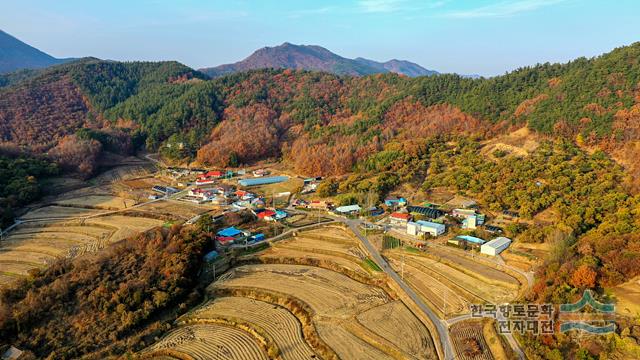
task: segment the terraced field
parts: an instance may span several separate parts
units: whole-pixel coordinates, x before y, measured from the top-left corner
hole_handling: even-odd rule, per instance
[[[67,199],[56,201],[56,204],[67,206],[85,207],[89,207],[97,209],[116,210],[124,209],[132,206],[136,204],[134,200],[108,195],[91,195]]]
[[[299,265],[263,264],[265,265],[246,265],[231,270],[210,286],[213,290],[218,287],[229,288],[252,288],[278,292],[283,291],[307,304],[322,316],[351,316],[375,306],[383,304],[390,300],[389,296],[381,289],[360,283],[336,272],[316,267]]]
[[[401,301],[395,301],[369,310],[358,315],[357,319],[362,325],[371,330],[379,336],[387,340],[406,353],[417,359],[422,359],[432,351],[430,334],[428,330],[409,310]]]
[[[283,359],[308,359],[312,357],[330,359],[437,359],[433,339],[427,327],[399,300],[387,292],[383,273],[364,268],[361,262],[368,256],[359,246],[357,239],[346,230],[335,226],[328,226],[301,232],[289,239],[272,244],[271,248],[261,253],[243,257],[240,265],[226,272],[206,289],[213,299],[179,319],[178,328],[208,323],[234,324],[240,329],[248,330],[259,343],[272,341]],[[273,347],[268,346],[270,355]],[[217,359],[226,357],[211,357]]]
[[[29,221],[45,219],[69,219],[86,216],[97,215],[107,211],[91,209],[60,206],[52,206],[46,206],[29,212],[20,218],[22,220],[31,220]]]
[[[108,227],[114,229],[114,231],[109,240],[112,242],[118,241],[143,231],[145,231],[154,227],[163,225],[165,221],[150,218],[116,215],[109,215],[88,219],[83,223],[100,227]]]
[[[205,323],[219,319],[226,319],[230,321],[247,323],[270,336],[281,351],[282,358],[286,360],[310,359],[316,355],[314,351],[303,338],[302,325],[294,315],[285,308],[265,302],[241,297],[222,297],[211,301],[180,319],[182,323]]]
[[[447,317],[469,312],[469,303],[500,303],[514,300],[518,295],[518,283],[516,279],[507,274],[478,263],[474,263],[469,260],[463,259],[458,262],[440,261],[427,255],[411,253],[397,249],[385,251],[385,254],[396,271],[402,274],[404,268],[404,276],[407,281],[419,294],[426,301],[442,316],[446,312]],[[494,275],[494,272],[498,273],[490,283],[486,278],[487,274]],[[478,269],[481,269],[487,273],[477,273]],[[462,266],[470,266],[466,268]]]
[[[49,222],[43,221],[41,222],[30,222],[19,226],[6,237],[0,244],[0,275],[0,287],[6,286],[20,277],[26,276],[31,269],[44,268],[57,259],[67,257],[73,257],[88,251],[94,251],[105,246],[114,230],[105,227],[82,225],[77,221]]]
[[[235,327],[213,324],[199,324],[181,327],[169,333],[157,343],[145,351],[144,356],[159,359],[169,355],[174,358],[199,360],[222,359],[255,360],[269,359],[267,355],[256,341],[250,334]]]
[[[358,240],[343,229],[335,227],[328,226],[317,229],[304,231],[297,234],[292,238],[280,241],[276,243],[267,251],[260,255],[261,258],[268,259],[299,259],[303,260],[314,259],[318,261],[333,263],[343,268],[360,274],[364,276],[377,275],[371,273],[368,267],[363,266],[363,261],[366,257],[366,253],[361,249]]]
[[[58,258],[71,258],[89,252],[94,252],[101,249],[109,244],[153,227],[162,225],[163,221],[146,218],[115,215],[110,215],[102,217],[93,217],[86,220],[78,219],[72,219],[78,216],[85,216],[99,213],[94,210],[69,207],[61,207],[49,206],[29,213],[22,219],[31,219],[19,225],[0,242],[0,287],[4,287],[21,277],[27,276],[30,270],[38,268],[42,270]],[[60,217],[60,220],[50,219]],[[50,209],[54,213],[47,213]]]

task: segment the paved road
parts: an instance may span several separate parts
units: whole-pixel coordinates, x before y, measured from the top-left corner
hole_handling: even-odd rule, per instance
[[[349,227],[359,239],[376,262],[390,278],[394,280],[398,285],[425,314],[431,321],[437,330],[438,334],[444,354],[444,359],[449,360],[454,359],[454,353],[446,322],[441,321],[438,317],[419,297],[388,264],[384,258],[380,255],[378,251],[364,235],[359,231],[360,220],[352,220],[342,219]]]

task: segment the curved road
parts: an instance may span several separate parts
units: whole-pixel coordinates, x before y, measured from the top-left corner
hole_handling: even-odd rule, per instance
[[[401,278],[389,265],[367,238],[363,236],[358,227],[361,221],[356,220],[342,219],[343,222],[348,225],[351,230],[359,239],[376,262],[390,278],[397,283],[400,287],[423,312],[431,321],[437,330],[441,345],[444,352],[444,360],[450,360],[454,359],[454,353],[448,329],[447,324],[440,319]]]

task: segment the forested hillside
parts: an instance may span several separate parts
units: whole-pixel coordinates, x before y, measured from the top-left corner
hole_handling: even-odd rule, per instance
[[[176,317],[201,301],[202,289],[198,288],[197,275],[205,252],[209,250],[211,236],[223,223],[214,224],[210,216],[204,216],[195,225],[153,229],[114,244],[96,253],[78,257],[73,260],[61,259],[45,270],[36,272],[13,287],[0,291],[0,345],[11,343],[28,352],[25,358],[72,359],[82,358],[93,359],[117,358],[140,350],[171,327],[171,323]],[[236,214],[233,221],[237,221],[242,218]]]
[[[216,166],[236,165],[270,157],[286,159],[300,173],[333,175],[349,173],[364,159],[382,149],[389,141],[451,133],[480,135],[487,138],[525,125],[540,134],[567,138],[581,146],[603,148],[637,175],[640,168],[633,160],[640,151],[640,104],[640,42],[593,59],[578,59],[566,64],[542,64],[488,79],[472,79],[449,75],[409,78],[391,74],[354,77],[290,70],[257,70],[209,80],[202,74],[175,62],[150,63],[146,62],[121,63],[87,59],[35,73],[19,74],[5,78],[9,85],[0,90],[0,134],[2,141],[20,145],[31,151],[46,152],[83,127],[131,137],[137,145],[145,142],[149,151],[159,150],[170,160],[196,159],[202,164]]]

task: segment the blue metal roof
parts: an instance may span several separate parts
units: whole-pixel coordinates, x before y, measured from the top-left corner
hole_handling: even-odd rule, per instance
[[[465,235],[458,235],[460,236],[456,236],[456,238],[464,240],[470,242],[482,245],[483,243],[487,242],[482,239],[476,237]]]
[[[238,181],[239,185],[247,187],[250,186],[262,185],[269,184],[277,183],[286,181],[290,178],[287,176],[275,176],[271,177],[264,177],[260,178],[244,179]]]
[[[232,237],[236,236],[242,232],[234,227],[230,227],[219,231],[217,234],[219,236],[228,237]]]
[[[219,256],[218,252],[214,250],[208,253],[204,256],[205,261],[211,261],[215,260]]]

